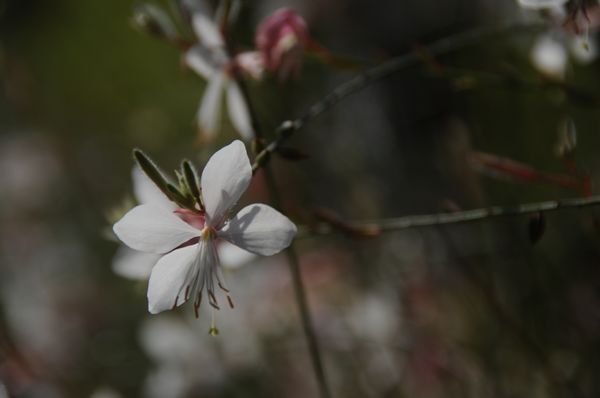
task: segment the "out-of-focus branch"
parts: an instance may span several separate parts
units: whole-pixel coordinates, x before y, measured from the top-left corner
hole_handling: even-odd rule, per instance
[[[303,128],[306,124],[337,104],[343,99],[375,82],[403,69],[423,62],[423,50],[430,56],[437,56],[472,45],[499,34],[507,32],[513,34],[525,30],[533,30],[541,28],[539,24],[536,25],[510,22],[493,27],[481,27],[444,38],[426,47],[422,47],[420,51],[415,51],[393,58],[382,64],[362,72],[346,82],[341,84],[330,93],[312,105],[299,117],[293,120],[286,120],[275,129],[276,138],[262,149],[257,155],[253,167],[253,172],[255,172],[269,161],[270,155],[274,152],[297,131]]]
[[[551,173],[540,171],[530,165],[516,161],[512,159],[485,152],[474,151],[469,154],[469,160],[473,167],[481,173],[490,176],[528,184],[537,183],[545,183],[572,190],[585,197],[591,196],[589,176],[580,174],[574,164],[568,174]]]
[[[496,206],[456,212],[407,216],[367,221],[343,221],[338,217],[333,216],[331,212],[318,211],[317,217],[323,221],[313,226],[301,228],[297,237],[304,238],[314,235],[326,235],[337,231],[358,237],[373,237],[385,232],[420,227],[426,227],[479,221],[493,218],[550,212],[568,208],[582,208],[600,205],[600,195],[586,198],[578,198],[548,201],[506,206]]]
[[[532,336],[519,319],[514,317],[510,312],[506,310],[495,292],[493,287],[476,273],[477,266],[460,254],[450,234],[447,231],[439,230],[446,243],[451,255],[460,267],[466,279],[480,294],[490,311],[498,321],[502,323],[531,355],[534,360],[538,362],[544,375],[553,386],[555,390],[560,396],[576,398],[583,397],[579,387],[562,376],[557,370],[548,355],[543,346]]]
[[[320,347],[315,330],[309,306],[304,283],[302,277],[298,255],[295,250],[292,242],[285,252],[287,257],[297,305],[312,364],[313,369],[321,398],[332,398],[331,391],[326,376]],[[239,76],[235,76],[236,80],[241,90],[248,107],[250,115],[252,127],[255,135],[254,146],[259,149],[263,138],[261,126],[244,80]],[[269,196],[274,206],[280,210],[282,202],[278,191],[276,182],[272,171],[268,164],[265,164],[264,171]]]

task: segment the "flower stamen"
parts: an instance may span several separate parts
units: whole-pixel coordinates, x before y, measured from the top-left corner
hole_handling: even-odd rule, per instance
[[[204,241],[208,241],[216,238],[217,236],[217,232],[214,227],[206,226],[201,232],[201,237]]]
[[[219,333],[219,331],[215,324],[215,320],[214,311],[213,309],[211,312],[211,325],[209,329],[209,335],[213,336],[217,336]]]
[[[225,292],[228,293],[230,293],[230,291],[222,285],[220,280],[218,280],[218,286],[220,288]],[[217,278],[218,279],[218,275]]]
[[[214,308],[218,310],[220,310],[220,307],[218,306],[218,302],[212,290],[207,290],[207,293],[209,297],[209,304]]]

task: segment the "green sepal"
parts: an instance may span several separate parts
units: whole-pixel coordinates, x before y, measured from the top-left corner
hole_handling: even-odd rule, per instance
[[[188,190],[187,187],[183,174],[181,173],[177,170],[174,171],[176,176],[180,192],[187,196]]]
[[[160,170],[152,160],[141,150],[136,148],[133,152],[134,159],[142,170],[155,185],[170,199],[174,201],[177,201],[168,188],[169,183]]]
[[[195,199],[200,206],[202,206],[200,194],[201,190],[200,189],[197,171],[193,165],[188,159],[184,159],[181,166],[185,181],[186,185],[194,199]]]
[[[187,196],[178,189],[174,184],[168,183],[167,188],[171,196],[176,203],[185,208],[191,209],[195,209],[194,206],[194,201],[191,197]]]

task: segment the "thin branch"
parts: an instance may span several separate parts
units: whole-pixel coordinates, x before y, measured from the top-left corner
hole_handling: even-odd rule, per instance
[[[256,157],[253,166],[253,173],[269,161],[270,155],[275,151],[296,132],[303,128],[306,124],[334,106],[342,100],[352,94],[363,89],[373,83],[405,68],[423,63],[423,55],[424,51],[428,56],[437,56],[478,43],[484,40],[505,32],[513,34],[520,31],[540,29],[540,25],[525,24],[521,23],[508,22],[491,28],[487,27],[477,28],[442,39],[417,52],[411,52],[391,59],[383,64],[376,66],[361,73],[337,87],[330,93],[312,105],[297,119],[284,121],[275,129],[276,139],[267,145]]]
[[[299,259],[292,242],[285,252],[287,257],[297,305],[302,326],[308,347],[313,369],[321,398],[331,398],[331,391],[325,373],[321,352],[308,303],[306,292],[300,268]],[[250,115],[252,127],[255,134],[255,145],[260,145],[263,137],[261,127],[252,102],[250,98],[246,84],[239,76],[236,76],[236,80],[247,103]],[[268,164],[263,169],[270,198],[276,208],[281,209],[281,200],[273,173]]]
[[[495,206],[457,212],[407,216],[367,221],[354,221],[346,222],[341,226],[337,223],[326,222],[320,223],[313,227],[306,227],[300,230],[297,238],[304,238],[314,235],[326,235],[338,231],[346,232],[351,231],[352,235],[369,236],[374,236],[384,232],[420,227],[425,227],[472,222],[501,217],[532,214],[543,212],[550,212],[568,208],[582,208],[600,205],[600,195],[586,198],[576,198],[532,203],[509,206]],[[366,231],[363,235],[362,231]]]

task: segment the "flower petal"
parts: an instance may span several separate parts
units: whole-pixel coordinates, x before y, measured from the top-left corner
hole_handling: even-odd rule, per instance
[[[210,50],[205,47],[198,45],[192,47],[185,53],[184,60],[187,66],[188,66],[197,73],[204,78],[207,79],[215,73],[218,68],[211,54]]]
[[[296,226],[288,218],[269,206],[262,204],[253,204],[244,208],[233,218],[229,222],[219,233],[220,236],[239,247],[250,252],[262,255],[271,255],[279,252],[289,246],[297,231]]]
[[[251,123],[251,120],[248,107],[238,84],[233,80],[229,82],[227,89],[227,103],[229,116],[233,125],[242,137],[246,140],[250,140],[254,138],[254,134]]]
[[[213,47],[224,47],[224,41],[218,27],[208,16],[203,13],[195,12],[192,17],[192,26],[195,33],[198,38],[203,45],[210,48]]]
[[[132,249],[145,252],[156,253],[165,253],[175,248],[191,239],[199,236],[199,231],[187,224],[170,211],[155,205],[145,204],[135,207],[131,210],[113,226],[113,230],[120,240]]]
[[[224,268],[233,269],[239,268],[249,263],[257,257],[256,255],[238,247],[228,242],[229,241],[221,240],[217,247],[218,255],[220,263]]]
[[[173,210],[177,207],[174,203],[170,201],[167,197],[150,179],[141,169],[139,166],[135,166],[132,171],[133,189],[135,197],[140,204],[150,204],[162,207],[166,209]]]
[[[207,215],[207,223],[214,228],[220,228],[228,211],[239,199],[248,186],[252,176],[252,170],[244,144],[241,141],[237,140],[218,151],[210,158],[205,167],[202,174],[201,181],[202,193]]]
[[[197,117],[199,126],[206,138],[213,137],[217,131],[217,125],[220,121],[223,86],[225,82],[225,75],[220,72],[215,72],[209,80],[203,96]]]
[[[121,245],[113,258],[112,265],[113,272],[122,277],[135,280],[147,280],[151,273],[153,266],[159,260],[160,255],[133,250],[123,245]]]
[[[194,245],[181,248],[163,256],[156,264],[153,269],[150,277],[147,296],[148,296],[148,309],[150,313],[155,314],[163,311],[168,310],[185,302],[187,298],[186,295],[187,286],[191,286],[193,279],[194,264],[198,254],[199,247],[202,243],[198,245]]]

